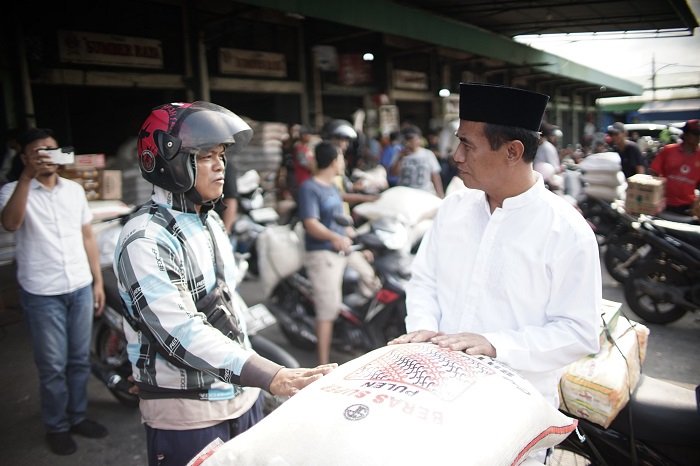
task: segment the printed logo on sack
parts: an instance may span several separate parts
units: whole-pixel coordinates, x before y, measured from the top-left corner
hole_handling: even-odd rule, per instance
[[[355,404],[346,408],[344,412],[344,417],[351,421],[363,420],[362,419],[366,418],[369,412],[369,407],[363,404]]]
[[[346,376],[346,380],[364,380],[362,387],[384,390],[409,396],[414,396],[420,391],[429,392],[443,400],[454,400],[481,378],[502,372],[501,367],[489,358],[481,360],[477,357],[469,356],[462,352],[439,348],[432,345],[420,346],[398,345],[395,349],[382,355]]]

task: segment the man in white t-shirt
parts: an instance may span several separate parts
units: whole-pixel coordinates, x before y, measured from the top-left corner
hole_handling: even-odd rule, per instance
[[[87,400],[87,385],[90,374],[90,346],[93,316],[102,314],[105,299],[97,243],[90,224],[92,217],[83,188],[75,182],[58,176],[57,167],[45,150],[59,147],[51,130],[32,128],[18,137],[24,168],[18,180],[7,184],[0,191],[0,215],[3,229],[16,232],[17,279],[20,286],[20,301],[31,335],[35,362],[39,372],[42,420],[47,432],[46,439],[52,452],[61,455],[71,454],[78,449],[70,434],[76,434],[91,438],[107,436],[107,430],[96,422],[86,418]]]
[[[401,131],[404,140],[403,149],[395,156],[390,169],[391,175],[398,176],[397,185],[411,187],[428,191],[441,197],[445,197],[440,175],[441,167],[434,153],[424,147],[420,129],[410,126]]]

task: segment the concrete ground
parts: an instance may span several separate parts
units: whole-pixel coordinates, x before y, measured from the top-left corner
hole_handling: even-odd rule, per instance
[[[95,440],[76,437],[78,452],[63,458],[52,454],[44,442],[44,432],[40,421],[37,374],[33,363],[28,333],[12,297],[13,285],[12,272],[0,267],[0,291],[4,291],[0,299],[0,372],[4,374],[4,392],[0,400],[0,464],[46,466],[91,465],[109,466],[114,465],[146,465],[145,450],[145,437],[138,410],[121,406],[101,382],[92,376],[89,386],[90,399],[89,416],[105,424],[111,433],[107,438]],[[700,320],[689,314],[679,321],[665,326],[647,324],[651,331],[644,371],[647,375],[668,380],[691,388],[700,383]],[[304,366],[314,365],[313,353],[290,348],[276,327],[271,327],[263,333],[289,349]],[[604,272],[604,298],[624,303],[621,287]],[[258,303],[259,289],[255,281],[245,281],[240,292],[249,304]],[[352,355],[333,353],[334,358],[341,363],[351,359]],[[633,320],[638,320],[625,304],[623,310]]]

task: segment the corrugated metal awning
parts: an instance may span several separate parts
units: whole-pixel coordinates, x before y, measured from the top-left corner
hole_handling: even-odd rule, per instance
[[[689,112],[695,111],[700,113],[700,99],[675,99],[677,100],[654,101],[646,103],[638,110],[640,114],[653,113]]]

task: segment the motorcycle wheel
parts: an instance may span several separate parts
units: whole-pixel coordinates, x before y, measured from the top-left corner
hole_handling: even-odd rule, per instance
[[[618,241],[614,241],[607,243],[604,255],[604,264],[611,277],[620,283],[624,283],[629,275],[629,269],[620,269],[617,267],[626,262],[639,248],[645,244],[643,240],[638,236],[633,234],[625,234]]]
[[[120,332],[107,326],[103,326],[98,332],[96,339],[96,356],[99,362],[106,367],[111,367],[125,382],[131,374],[131,363],[129,362],[126,350],[127,343]],[[132,383],[121,383],[115,387],[108,387],[113,396],[122,404],[131,408],[136,408],[139,404],[139,397],[135,394],[129,393],[127,389]]]
[[[311,351],[315,350],[317,342],[315,331],[315,320],[313,315],[308,313],[304,306],[310,306],[310,303],[303,303],[299,292],[284,281],[272,292],[269,308],[274,313],[283,334],[292,345],[300,349]]]
[[[595,461],[581,448],[575,447],[569,443],[563,443],[556,446],[546,462],[547,466],[597,466],[599,463]]]
[[[368,331],[371,347],[370,349],[376,349],[384,346],[391,340],[406,333],[405,321],[406,313],[405,309],[397,309],[393,307],[384,310],[385,315],[378,319],[376,318],[369,324]]]
[[[258,355],[277,363],[288,368],[299,368],[300,365],[297,359],[284,349],[275,343],[260,335],[251,335],[249,338],[253,348]],[[264,403],[263,407],[263,411],[265,415],[269,414],[281,405],[286,400],[282,397],[278,397],[264,390],[260,393],[262,393]]]
[[[261,356],[288,368],[299,368],[300,364],[296,358],[287,351],[267,338],[260,335],[251,335],[249,338],[254,350]]]
[[[687,312],[686,308],[678,304],[671,302],[670,298],[661,294],[652,295],[642,289],[642,284],[653,286],[657,284],[669,286],[689,286],[688,277],[670,262],[650,261],[641,264],[630,272],[628,279],[625,283],[624,290],[627,303],[636,315],[648,322],[656,324],[667,324],[678,320]]]

